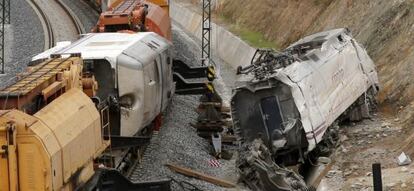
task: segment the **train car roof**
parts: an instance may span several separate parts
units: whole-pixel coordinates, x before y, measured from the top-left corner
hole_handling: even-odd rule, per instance
[[[320,42],[322,43],[328,40],[341,34],[345,34],[351,37],[349,29],[345,28],[337,28],[339,29],[334,29],[317,33],[310,35],[300,39],[294,43],[290,45],[287,49],[303,44],[309,43],[312,42]]]
[[[307,50],[300,55],[296,55],[300,58],[290,65],[286,67],[279,69],[278,73],[283,73],[291,78],[292,81],[296,82],[300,81],[307,76],[317,71],[319,67],[328,61],[328,60],[333,59],[331,56],[338,53],[338,49],[343,46],[349,43],[352,46],[351,39],[353,38],[349,30],[345,28],[339,28],[317,33],[303,38],[294,43],[287,48],[287,50],[297,48],[301,50],[303,46]],[[352,57],[352,53],[346,52],[343,54],[348,54]],[[342,41],[337,40],[340,35]]]
[[[117,57],[123,54],[127,55],[143,63],[147,63],[147,60],[151,60],[157,53],[165,50],[170,46],[168,41],[155,33],[151,32],[142,32],[133,34],[125,33],[90,33],[85,35],[80,39],[72,43],[68,42],[63,42],[59,43],[54,47],[36,56],[32,60],[34,61],[48,58],[52,55],[59,54],[63,56],[76,53],[80,53],[82,58],[86,60],[91,59],[104,59],[109,61],[114,69],[116,63]]]

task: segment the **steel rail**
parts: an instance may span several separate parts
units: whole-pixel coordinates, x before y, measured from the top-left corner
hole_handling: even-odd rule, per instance
[[[61,0],[55,0],[62,8],[71,19],[76,28],[77,32],[79,35],[85,33],[86,31],[84,27],[81,23],[80,20],[76,14]]]
[[[33,9],[37,14],[43,26],[43,29],[45,37],[44,42],[45,40],[44,50],[50,49],[50,48],[54,47],[55,44],[57,40],[56,39],[56,35],[58,28],[54,28],[53,24],[48,16],[47,11],[42,9],[42,6],[39,5],[36,0],[26,0],[32,7]],[[58,6],[62,8],[62,9],[65,13],[70,19],[71,20],[71,24],[76,28],[76,35],[80,35],[86,32],[86,31],[77,15],[61,0],[54,0]]]
[[[53,47],[55,43],[55,37],[53,29],[51,24],[48,18],[45,13],[35,1],[36,0],[27,0],[30,6],[31,5],[33,9],[38,15],[39,16],[43,26],[43,29],[45,36],[44,42],[45,40],[44,48],[45,50],[49,49]]]

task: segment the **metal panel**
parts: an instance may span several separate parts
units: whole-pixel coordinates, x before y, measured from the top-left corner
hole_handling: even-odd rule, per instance
[[[0,151],[0,174],[3,176],[0,176],[0,191],[6,191],[10,190],[10,183],[13,181],[10,176],[4,176],[13,173],[18,173],[16,172],[10,172],[9,169],[9,155],[16,154],[14,153],[10,153],[8,150],[7,146],[9,141],[8,140],[8,133],[9,129],[7,124],[3,123],[3,120],[2,123],[0,127],[0,146],[1,144]],[[16,180],[14,180],[15,184],[17,184]]]
[[[47,170],[42,168],[46,167],[45,166],[44,161],[42,157],[44,153],[42,153],[38,146],[34,142],[30,142],[25,144],[18,144],[19,150],[18,148],[19,173],[19,190],[49,190],[51,189],[46,189],[47,187],[45,179],[46,177],[49,178],[49,176],[45,176],[43,172]]]
[[[63,165],[61,170],[64,172],[63,180],[65,183],[85,164],[92,159],[91,156],[95,156],[96,152],[102,150],[105,144],[101,141],[99,145],[95,145],[97,140],[101,140],[101,134],[95,134],[96,128],[100,128],[100,117],[98,112],[95,108],[94,104],[81,90],[73,89],[67,92],[51,103],[34,115],[39,119],[51,130],[61,146]]]
[[[131,136],[138,132],[142,126],[143,122],[144,110],[144,102],[146,89],[145,88],[144,72],[141,70],[132,69],[127,67],[125,67],[124,64],[118,66],[117,70],[118,74],[119,87],[118,92],[120,99],[121,125],[121,129],[120,136]]]

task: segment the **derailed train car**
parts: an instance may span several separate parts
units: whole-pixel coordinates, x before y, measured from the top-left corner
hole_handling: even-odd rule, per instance
[[[55,55],[69,55],[75,53],[80,53],[84,61],[84,73],[94,76],[99,85],[97,89],[97,96],[94,98],[96,102],[108,102],[104,105],[109,105],[110,109],[111,135],[113,138],[117,136],[128,137],[134,136],[143,129],[153,122],[153,120],[165,110],[171,97],[174,93],[174,83],[172,79],[172,60],[170,54],[171,43],[167,40],[155,33],[151,32],[142,32],[133,34],[121,33],[91,33],[72,43],[68,42],[64,42],[60,43],[55,47],[40,54],[33,58],[33,60],[43,60]]]
[[[330,126],[341,117],[355,119],[367,116],[369,105],[379,88],[376,67],[364,48],[355,41],[347,29],[337,29],[310,35],[293,44],[282,52],[266,51],[258,51],[251,65],[237,70],[241,74],[248,74],[246,79],[239,82],[234,90],[232,100],[232,114],[235,127],[239,132],[244,143],[252,142],[256,139],[262,139],[264,144],[268,147],[276,164],[286,166],[304,163],[309,153],[314,150],[317,145],[322,142]]]

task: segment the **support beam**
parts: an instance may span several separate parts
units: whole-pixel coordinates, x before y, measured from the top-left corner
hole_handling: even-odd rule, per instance
[[[10,0],[3,0],[4,2],[4,9],[5,17],[4,15],[5,20],[4,23],[6,24],[10,24]]]
[[[5,44],[4,40],[5,41],[4,37],[5,33],[5,24],[10,24],[10,0],[0,0],[1,5],[0,6],[0,18],[0,25],[1,23],[0,30],[0,56],[1,74],[3,74],[5,73],[4,64],[5,66],[5,61],[4,57],[6,56],[4,54]]]
[[[211,39],[211,0],[203,0],[203,5],[202,24],[202,66],[209,66],[210,64],[210,59],[211,45],[210,47]]]

